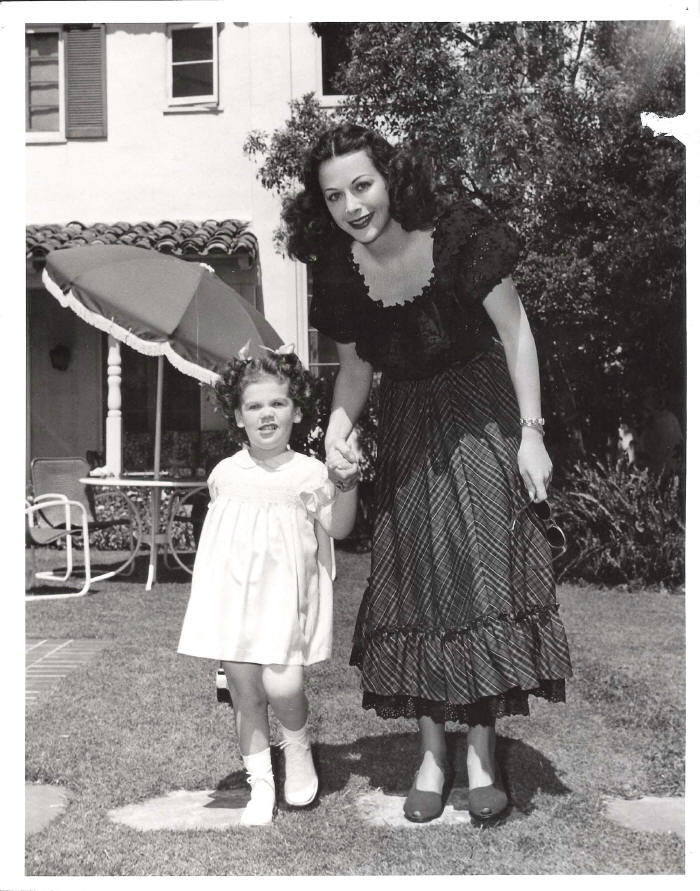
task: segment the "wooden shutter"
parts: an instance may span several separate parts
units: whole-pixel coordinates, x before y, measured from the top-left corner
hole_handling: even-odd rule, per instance
[[[64,34],[66,113],[65,124],[67,138],[105,138],[107,134],[105,34],[104,25],[90,26],[66,26]]]

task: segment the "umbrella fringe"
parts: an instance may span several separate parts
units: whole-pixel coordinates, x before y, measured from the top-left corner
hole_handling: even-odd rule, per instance
[[[173,366],[183,373],[213,387],[220,377],[218,373],[204,368],[180,356],[167,341],[161,342],[144,340],[114,321],[87,309],[71,290],[64,292],[44,268],[42,275],[42,282],[51,295],[55,297],[64,308],[69,308],[79,317],[87,323],[107,333],[126,345],[145,355],[152,356],[164,355]]]
[[[198,380],[212,387],[221,377],[217,372],[206,369],[201,366],[186,359],[177,353],[170,344],[166,344],[166,349],[164,353],[172,365],[181,372]]]

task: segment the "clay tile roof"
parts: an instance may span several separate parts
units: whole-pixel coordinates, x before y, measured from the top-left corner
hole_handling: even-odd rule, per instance
[[[133,223],[122,221],[109,224],[99,223],[88,225],[78,221],[72,221],[64,225],[58,224],[32,225],[26,227],[26,255],[28,259],[42,260],[49,251],[57,248],[91,244],[129,244],[153,249],[178,256],[209,255],[234,255],[247,254],[251,263],[255,263],[258,255],[257,241],[245,222],[232,219],[220,220],[208,219],[201,222],[186,220],[164,220],[157,223],[144,221]]]

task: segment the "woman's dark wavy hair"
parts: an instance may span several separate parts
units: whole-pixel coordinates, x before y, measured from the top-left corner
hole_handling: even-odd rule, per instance
[[[303,190],[283,203],[282,218],[286,235],[286,248],[289,255],[304,262],[311,262],[327,247],[334,242],[350,242],[351,237],[338,228],[332,220],[320,188],[318,175],[320,165],[330,158],[364,150],[378,171],[387,182],[391,215],[407,231],[429,227],[437,216],[438,208],[430,159],[411,144],[395,147],[374,130],[350,123],[345,123],[324,131],[307,153],[302,178]]]
[[[243,393],[246,387],[267,377],[272,377],[289,384],[288,394],[295,406],[301,410],[302,420],[294,426],[290,442],[293,448],[303,446],[310,431],[320,423],[320,403],[317,379],[305,368],[297,355],[293,353],[285,354],[271,353],[261,358],[242,359],[235,357],[230,360],[214,388],[218,402],[227,421],[235,443],[242,446],[247,440],[245,430],[237,426],[235,410],[240,409]]]

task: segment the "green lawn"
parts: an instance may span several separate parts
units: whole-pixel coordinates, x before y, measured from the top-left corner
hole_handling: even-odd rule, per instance
[[[302,813],[281,809],[273,826],[257,830],[139,832],[109,821],[107,811],[178,789],[215,789],[240,784],[242,766],[235,741],[231,709],[215,702],[212,663],[178,656],[175,651],[188,594],[187,581],[170,580],[145,593],[141,579],[102,582],[84,599],[27,604],[26,636],[110,639],[110,644],[99,658],[72,673],[28,715],[26,734],[26,779],[59,784],[71,790],[71,800],[64,816],[26,842],[27,875],[480,874],[612,874],[683,873],[684,845],[676,836],[632,832],[607,821],[602,814],[604,796],[683,795],[684,785],[684,598],[659,592],[607,590],[564,585],[559,593],[576,669],[565,706],[533,701],[531,718],[507,718],[498,723],[499,749],[515,810],[504,826],[484,832],[468,826],[429,825],[418,828],[381,828],[359,821],[355,796],[382,787],[388,794],[406,794],[417,764],[416,739],[411,721],[383,721],[361,709],[357,672],[347,665],[354,619],[368,572],[368,556],[339,552],[333,661],[309,669],[307,686],[322,775],[318,806]],[[464,735],[451,724],[450,743],[463,781]]]

